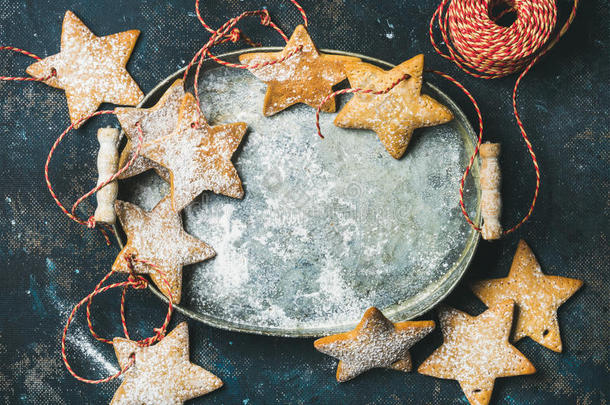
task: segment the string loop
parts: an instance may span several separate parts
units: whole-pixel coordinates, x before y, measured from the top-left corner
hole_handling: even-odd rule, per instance
[[[102,110],[93,113],[68,126],[60,135],[56,140],[50,150],[45,165],[44,174],[47,187],[53,199],[64,214],[74,221],[91,229],[95,228],[97,225],[95,218],[92,216],[85,220],[78,217],[76,213],[77,207],[85,200],[110,183],[114,181],[125,171],[130,167],[139,155],[142,146],[143,134],[140,124],[136,122],[136,127],[138,130],[138,141],[135,153],[125,165],[114,174],[94,187],[92,189],[76,200],[72,207],[71,211],[68,211],[60,201],[53,189],[49,176],[49,166],[52,158],[58,146],[64,138],[74,127],[78,127],[81,123],[95,116],[110,114],[115,114],[115,110]],[[112,229],[107,224],[103,224],[105,228],[99,228],[105,238],[107,245],[110,245],[110,239],[108,233]]]
[[[48,76],[40,78],[26,77],[1,76],[0,75],[0,80],[5,81],[25,81],[40,82],[44,82],[53,77],[57,76],[57,71],[53,67]],[[38,61],[42,60],[40,57],[32,53],[22,49],[10,46],[0,46],[0,50],[6,50],[16,52],[32,58]]]
[[[66,342],[68,329],[76,313],[80,307],[86,303],[86,316],[89,329],[93,337],[99,341],[113,345],[113,340],[101,337],[94,331],[91,319],[91,307],[93,297],[114,288],[122,288],[120,313],[122,326],[125,338],[131,340],[127,327],[125,316],[125,295],[128,288],[138,290],[148,288],[148,281],[141,275],[134,272],[134,263],[142,263],[149,266],[160,275],[163,282],[167,288],[169,296],[167,314],[161,327],[153,329],[155,335],[135,342],[141,347],[147,347],[161,340],[165,337],[170,320],[173,313],[173,299],[169,283],[164,272],[160,270],[158,266],[148,260],[142,259],[132,255],[126,255],[125,258],[128,262],[130,270],[127,281],[120,282],[104,285],[109,278],[116,273],[114,269],[107,273],[95,287],[93,291],[76,304],[72,310],[66,322],[63,332],[61,342],[61,352],[63,361],[70,374],[78,380],[87,383],[94,384],[98,384],[110,381],[118,377],[127,371],[135,363],[135,357],[131,358],[129,362],[118,372],[105,378],[94,380],[81,377],[73,370],[67,358],[66,349]]]

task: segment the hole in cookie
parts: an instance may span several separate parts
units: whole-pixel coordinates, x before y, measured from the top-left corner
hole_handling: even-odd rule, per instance
[[[481,389],[475,389],[474,388],[473,393],[477,393],[481,392]]]
[[[547,336],[549,334],[549,330],[547,329],[545,329],[542,334],[543,337]]]
[[[504,27],[510,27],[516,20],[518,15],[514,5],[513,1],[509,0],[493,0],[489,3],[488,10],[488,17],[498,25]]]
[[[194,122],[190,124],[191,128],[196,128],[197,126],[198,125]]]
[[[51,75],[53,76],[57,76],[57,72],[56,68],[52,67],[51,70]]]

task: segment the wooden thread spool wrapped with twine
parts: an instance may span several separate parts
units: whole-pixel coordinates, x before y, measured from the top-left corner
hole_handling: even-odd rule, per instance
[[[100,128],[97,133],[97,136],[100,146],[97,158],[98,178],[98,186],[116,173],[118,168],[119,155],[118,150],[119,130],[115,128]],[[115,180],[98,190],[96,194],[97,206],[94,216],[96,222],[101,222],[112,225],[116,223],[116,216],[114,208],[114,203],[118,194],[118,182]]]

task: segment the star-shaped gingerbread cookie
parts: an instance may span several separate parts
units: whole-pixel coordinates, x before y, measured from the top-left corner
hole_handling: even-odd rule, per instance
[[[124,380],[115,393],[110,405],[173,405],[182,404],[187,400],[201,396],[220,388],[223,384],[219,378],[205,369],[190,362],[189,357],[189,339],[187,322],[183,322],[154,346],[142,347],[135,342],[124,338],[113,338],[113,344],[118,361],[122,369],[129,363],[131,356],[135,356],[134,364],[124,373]]]
[[[148,273],[153,281],[164,294],[169,297],[170,292],[174,303],[179,303],[181,299],[182,273],[182,266],[207,260],[215,255],[214,250],[208,245],[185,232],[182,226],[182,220],[180,214],[172,209],[170,199],[167,195],[148,213],[134,204],[117,200],[115,204],[115,209],[123,229],[127,236],[127,243],[117,257],[113,265],[114,270],[120,272],[130,272],[127,256],[134,255],[139,258],[152,262],[164,273],[164,277],[150,266],[139,262],[134,262],[134,270],[139,273]],[[163,278],[165,278],[170,287],[169,291]]]
[[[166,91],[156,104],[151,109],[123,107],[115,109],[116,115],[128,139],[127,143],[120,156],[119,167],[123,167],[135,154],[140,133],[137,127],[138,123],[142,131],[142,145],[170,134],[177,126],[180,108],[185,94],[183,80],[177,79]],[[163,179],[169,182],[169,172],[160,165],[139,154],[134,161],[119,178],[123,179],[134,176],[150,169],[154,169]]]
[[[44,82],[50,85],[64,90],[67,98],[70,118],[73,124],[94,112],[104,102],[120,105],[135,105],[143,98],[143,93],[126,70],[126,65],[139,34],[139,30],[131,30],[103,37],[96,37],[73,12],[67,11],[64,17],[62,28],[60,53],[48,57],[27,67],[27,73],[36,78],[46,77],[54,70],[58,74]]]
[[[199,114],[195,98],[192,94],[187,93],[183,99],[177,128],[168,136],[160,138],[143,146],[141,153],[146,157],[160,164],[169,170],[170,174],[171,196],[176,212],[187,205],[204,190],[208,190],[235,198],[243,198],[244,193],[241,181],[237,172],[231,161],[231,157],[238,147],[247,129],[247,124],[241,122],[223,125],[211,126],[201,119],[198,124]]]
[[[512,321],[514,306],[513,301],[505,301],[491,307],[479,316],[474,317],[452,308],[444,308],[439,311],[439,318],[444,339],[443,345],[434,351],[431,356],[422,363],[418,369],[419,373],[439,378],[457,380],[470,403],[474,405],[485,405],[489,403],[496,378],[531,374],[535,372],[535,368],[525,356],[508,342]]]
[[[317,350],[340,360],[337,369],[336,377],[339,382],[347,381],[372,368],[389,368],[406,372],[411,371],[412,365],[409,350],[413,345],[433,330],[435,326],[434,321],[407,321],[394,324],[389,320],[376,307],[371,307],[365,313],[362,319],[355,329],[349,332],[343,333],[322,338],[315,341],[314,346]]]
[[[508,299],[515,301],[519,309],[513,338],[516,342],[523,337],[528,336],[540,344],[556,352],[562,352],[562,346],[557,315],[557,309],[581,287],[584,282],[580,280],[556,276],[549,276],[542,273],[541,268],[533,253],[525,241],[521,240],[516,251],[508,277],[477,282],[471,286],[473,291],[488,307]]]
[[[416,128],[438,125],[445,123],[453,119],[453,115],[450,110],[429,96],[421,93],[424,57],[419,54],[388,71],[367,63],[359,62],[346,64],[345,69],[352,88],[370,89],[376,91],[382,91],[388,88],[406,74],[410,77],[402,81],[385,94],[374,94],[356,93],[340,111],[336,117],[334,122],[338,127],[368,129],[375,131],[383,144],[392,157],[399,159],[403,155]]]
[[[319,52],[303,25],[297,26],[285,48],[280,52],[262,52],[241,54],[239,58],[241,63],[250,65],[273,62],[285,57],[301,46],[300,50],[280,62],[262,67],[249,69],[253,74],[268,85],[264,101],[263,112],[264,116],[270,116],[291,106],[298,103],[304,103],[316,108],[328,94],[332,93],[332,87],[345,79],[346,75],[343,67],[345,63],[358,61],[360,58],[345,56],[324,54]],[[322,111],[333,113],[336,109],[334,97],[322,105]]]

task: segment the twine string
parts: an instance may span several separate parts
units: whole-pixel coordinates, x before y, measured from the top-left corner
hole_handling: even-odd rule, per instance
[[[99,190],[118,178],[122,173],[130,167],[139,155],[142,145],[143,136],[142,129],[139,123],[135,123],[138,130],[138,144],[135,153],[125,165],[114,174],[77,199],[73,206],[71,211],[68,211],[60,201],[54,190],[49,177],[49,166],[52,158],[57,148],[64,138],[73,128],[78,126],[83,122],[95,116],[111,114],[115,114],[115,110],[100,110],[89,115],[68,126],[60,135],[56,140],[50,150],[44,168],[44,174],[47,187],[53,199],[63,213],[74,221],[91,229],[95,228],[97,224],[93,216],[86,220],[79,218],[75,212],[80,203],[94,194]],[[110,239],[107,233],[111,232],[111,228],[108,224],[103,224],[103,228],[99,228],[103,235],[107,245],[110,245]]]
[[[132,255],[126,255],[125,258],[128,262],[130,272],[127,281],[120,282],[104,285],[109,278],[115,273],[114,269],[107,273],[96,286],[93,291],[76,304],[72,310],[67,320],[63,330],[61,342],[61,349],[62,359],[70,374],[79,381],[92,384],[98,384],[110,381],[125,373],[135,362],[135,355],[132,354],[128,363],[116,373],[101,379],[89,379],[82,377],[75,372],[67,359],[66,342],[68,329],[78,310],[82,305],[86,304],[87,323],[92,336],[99,341],[113,345],[113,340],[101,337],[94,331],[91,319],[91,306],[93,297],[114,288],[122,288],[120,313],[122,326],[125,338],[131,340],[127,328],[125,317],[125,293],[128,288],[139,289],[145,289],[148,285],[148,281],[142,276],[135,273],[134,267],[134,263],[142,263],[148,265],[160,275],[169,295],[169,301],[167,313],[162,326],[154,329],[155,335],[135,342],[139,347],[147,347],[164,338],[173,312],[173,298],[171,292],[170,285],[164,272],[155,264],[145,259],[142,259]]]
[[[484,79],[493,79],[520,72],[515,82],[512,93],[513,112],[522,138],[530,155],[535,172],[536,182],[533,196],[528,211],[517,224],[502,232],[509,235],[523,225],[533,214],[541,183],[541,176],[537,158],[518,111],[517,100],[518,89],[524,77],[543,55],[547,53],[567,31],[575,17],[579,0],[574,0],[571,12],[561,28],[554,37],[550,39],[557,23],[557,7],[554,0],[527,1],[510,3],[507,8],[494,17],[489,16],[490,10],[501,3],[501,0],[476,1],[472,0],[442,0],[432,16],[429,26],[429,35],[432,46],[439,55],[455,63],[461,70],[474,77]],[[474,229],[481,231],[469,217],[464,206],[463,195],[464,183],[478,154],[481,139],[480,132],[478,142],[460,182],[460,207],[465,218]],[[510,12],[516,13],[516,20],[508,27],[503,27],[495,22]],[[435,22],[439,29],[446,51],[445,53],[437,43],[434,34]],[[457,84],[456,80],[446,74],[434,71],[438,75]],[[479,119],[479,123],[482,130],[479,107],[474,103]],[[471,95],[466,93],[469,98],[474,101]],[[466,90],[460,85],[462,91]]]
[[[319,123],[320,112],[325,103],[338,95],[352,93],[370,94],[377,95],[387,94],[390,91],[400,83],[406,80],[411,76],[408,74],[404,74],[393,82],[390,86],[382,90],[378,90],[359,88],[347,88],[338,90],[331,93],[326,96],[320,103],[317,107],[315,115],[316,127],[317,133],[320,138],[325,139],[321,132],[320,121]]]
[[[235,42],[242,38],[252,46],[259,46],[248,38],[248,40],[235,25],[243,18],[251,16],[259,16],[261,25],[271,27],[281,35],[285,42],[289,41],[288,36],[271,19],[268,10],[264,9],[244,12],[236,17],[230,19],[219,28],[215,30],[208,25],[201,16],[199,4],[199,0],[196,0],[195,5],[197,17],[205,29],[212,34],[209,39],[198,52],[196,52],[186,68],[183,77],[184,82],[191,70],[196,63],[194,79],[194,93],[196,100],[196,105],[199,115],[197,125],[201,124],[203,115],[201,109],[198,85],[201,68],[207,56],[217,63],[221,65],[234,68],[249,69],[254,69],[282,62],[300,52],[303,48],[300,46],[290,51],[282,57],[272,61],[247,65],[237,64],[222,60],[211,53],[210,49],[214,46],[228,41]],[[305,11],[296,0],[290,0],[300,12],[305,26],[309,23]]]
[[[45,77],[40,78],[28,77],[1,76],[0,77],[0,81],[21,81],[44,82],[57,75],[57,71],[53,67],[50,73]],[[43,59],[32,53],[22,49],[10,46],[0,46],[0,50],[6,50],[16,52],[32,58],[39,61]]]

